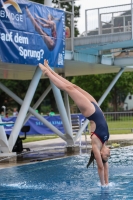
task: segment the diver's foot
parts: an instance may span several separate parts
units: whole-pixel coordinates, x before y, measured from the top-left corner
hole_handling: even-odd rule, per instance
[[[45,59],[44,61],[44,65],[47,69],[51,70],[50,66],[47,64],[49,63],[48,60]]]
[[[43,65],[40,63],[39,62],[39,66],[42,71],[43,75],[46,75],[47,76],[49,70]]]
[[[103,185],[101,185],[101,188],[102,190],[110,188],[109,187],[109,185],[107,184]]]

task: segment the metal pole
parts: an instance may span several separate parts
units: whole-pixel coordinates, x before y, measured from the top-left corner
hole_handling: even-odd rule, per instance
[[[84,123],[76,135],[73,139],[74,139],[74,142],[78,141],[77,140],[84,131],[89,122],[89,120],[87,118]]]
[[[132,18],[131,20],[132,22],[131,21],[132,29],[132,40],[133,38],[133,1],[131,0],[131,14]]]
[[[102,34],[101,33],[101,15],[99,9],[98,10],[98,28],[99,26],[98,31],[98,35]]]
[[[85,34],[87,37],[87,30],[88,32],[87,27],[87,10],[85,10]]]
[[[58,4],[59,10],[61,8],[61,4],[59,0],[58,2]]]
[[[71,115],[70,111],[69,100],[68,95],[64,90],[64,100],[67,114],[70,124],[71,126]]]
[[[70,109],[69,102],[69,98],[67,92],[64,91],[64,102],[66,110],[66,111],[68,118],[68,119],[70,123],[71,131],[72,131],[71,117]],[[65,77],[65,74],[63,73],[59,75],[63,76],[61,77]]]
[[[51,7],[52,7],[52,0],[44,0],[44,5]]]
[[[72,60],[74,57],[74,1],[72,0],[72,9],[71,22],[71,47],[73,55],[72,56]]]
[[[125,20],[125,16],[123,16],[123,20],[124,32],[126,32],[126,25]]]
[[[60,3],[66,3],[72,1],[72,0],[65,0],[64,2],[63,0],[59,1]],[[73,0],[76,1],[76,0]],[[78,0],[77,1],[78,1]]]
[[[102,96],[99,100],[98,102],[99,106],[100,106],[106,97],[109,93],[110,91],[113,87],[122,74],[124,72],[125,68],[121,68],[120,70],[111,83]]]
[[[37,109],[37,108],[41,103],[47,95],[51,89],[51,85],[48,86],[48,87],[41,96],[35,104],[34,103],[33,109]],[[31,115],[32,114],[28,113],[25,119],[24,124],[25,124]]]
[[[99,9],[110,8],[116,7],[116,5],[112,6],[100,7],[101,8]],[[85,10],[96,10],[97,9],[98,11],[99,8],[95,7],[97,8],[87,9]],[[129,6],[131,4],[124,4],[124,6]],[[118,6],[123,6],[121,5],[117,5],[118,8]]]
[[[114,20],[113,11],[112,14],[112,18],[111,29],[111,33],[114,33]]]
[[[31,82],[27,92],[24,100],[20,110],[14,126],[11,134],[9,140],[9,148],[11,152],[12,150],[12,149],[17,139],[19,133],[23,124],[24,120],[28,110],[34,94],[36,90],[37,86],[42,74],[42,72],[38,66],[37,68]]]
[[[71,130],[69,121],[67,115],[64,104],[62,98],[60,91],[54,84],[50,81],[54,95],[58,109],[63,123],[64,128],[66,135],[67,138],[71,140],[69,141],[73,143],[73,137],[72,130]]]
[[[49,128],[55,133],[61,137],[62,139],[66,141],[66,139],[65,135],[54,126],[39,114],[36,112],[35,111],[33,108],[29,107],[29,110],[31,114],[32,114],[37,118]],[[11,91],[5,86],[1,83],[0,84],[0,88],[11,97],[18,103],[21,105],[23,104],[22,98],[21,100],[16,94],[15,94]]]

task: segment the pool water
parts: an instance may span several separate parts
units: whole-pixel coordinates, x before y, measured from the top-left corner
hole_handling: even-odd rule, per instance
[[[111,157],[109,161],[110,170],[109,171],[110,181],[109,188],[101,190],[97,171],[96,164],[87,169],[86,167],[89,157],[87,154],[81,154],[81,155],[64,158],[63,159],[51,160],[45,162],[41,162],[29,164],[21,166],[3,169],[0,170],[0,200],[39,200],[133,200],[133,147],[131,146],[129,147],[115,149],[111,150]]]

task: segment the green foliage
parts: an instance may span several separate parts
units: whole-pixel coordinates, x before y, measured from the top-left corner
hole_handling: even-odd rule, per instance
[[[129,120],[127,119],[126,121],[126,119],[123,121],[107,121],[109,129],[110,134],[124,134],[131,133],[133,128],[132,121],[133,120]]]
[[[45,105],[41,105],[40,112],[44,114],[44,115],[48,115],[46,114],[49,113],[51,109],[51,106],[50,105],[46,106]]]
[[[45,140],[58,138],[58,136],[56,135],[48,135],[44,134],[46,135],[41,136],[43,135],[37,136],[27,136],[27,137],[24,141],[23,139],[23,143],[32,142],[36,141],[40,141]],[[54,142],[54,141],[53,140],[53,142]]]
[[[43,102],[42,102],[38,108],[38,109],[40,113],[43,112],[45,114],[47,114],[50,110],[52,107],[54,111],[57,112],[57,108],[55,99],[53,93],[52,89],[45,98]],[[31,103],[32,107],[40,97],[45,90],[46,90],[49,85],[50,84],[49,79],[41,79],[36,90],[34,97],[32,101],[32,105]]]
[[[75,37],[80,34],[79,33],[77,26],[77,22],[76,18],[79,18],[80,16],[80,6],[75,6],[74,4],[74,29]],[[72,12],[72,3],[70,2],[64,2],[66,3],[62,3],[60,4],[62,9],[66,11]],[[66,14],[66,26],[68,26],[71,30],[71,18],[70,14]],[[52,1],[53,3],[55,8],[59,8],[58,0],[54,0]]]
[[[19,97],[23,100],[24,98],[29,85],[30,81],[10,80],[0,80],[0,82],[8,88]],[[0,97],[1,95],[0,102],[0,109],[2,105],[6,106],[6,108],[12,111],[13,107],[17,107],[19,110],[20,105],[15,102],[12,98],[7,95],[7,94],[0,90]]]
[[[30,0],[37,3],[44,4],[44,0]]]
[[[72,81],[75,85],[76,84],[88,92],[98,101],[110,84],[116,75],[117,74],[113,73],[111,74],[103,74],[93,75],[89,75],[74,77]],[[117,82],[108,95],[102,105],[102,109],[107,109],[107,102],[111,102],[113,106],[113,111],[117,111],[118,107],[119,104],[123,102],[128,93],[133,93],[133,81],[132,83],[133,77],[133,73],[131,72],[124,72]]]

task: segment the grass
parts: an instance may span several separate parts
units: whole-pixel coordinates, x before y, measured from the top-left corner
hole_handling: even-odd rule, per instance
[[[107,122],[108,124],[110,134],[123,134],[132,133],[133,131],[133,121],[128,121],[130,120],[126,121],[111,121]]]
[[[23,143],[31,142],[45,140],[51,139],[60,138],[56,135],[49,135],[51,136],[46,135],[42,136],[43,135],[39,136],[34,135],[32,136],[27,136],[27,137],[24,141],[23,139]]]
[[[121,121],[117,120],[119,121],[107,121],[107,122],[109,129],[109,133],[112,134],[128,134],[133,133],[133,120],[125,120]],[[52,134],[54,135],[41,135],[37,136],[39,135],[27,136],[27,137],[24,141],[23,139],[23,143],[30,142],[45,140],[59,138],[59,136],[57,135]],[[88,136],[88,131],[87,134]]]
[[[128,134],[133,133],[133,119],[131,120],[127,119],[123,119],[123,122],[122,120],[112,121],[108,120],[110,121],[107,121],[108,127],[109,129],[109,133],[112,134]]]

